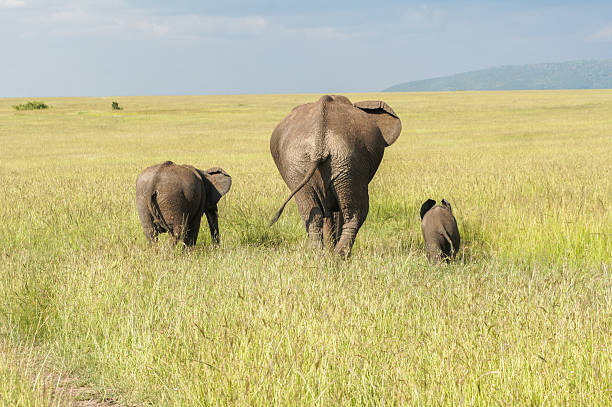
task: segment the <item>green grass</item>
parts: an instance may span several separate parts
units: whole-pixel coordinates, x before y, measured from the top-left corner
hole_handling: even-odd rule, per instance
[[[608,405],[612,395],[612,91],[553,91],[549,92],[470,92],[427,94],[348,95],[352,100],[385,99],[403,119],[403,135],[390,147],[370,188],[370,213],[357,238],[352,258],[345,262],[310,251],[293,202],[273,228],[266,225],[288,193],[269,155],[268,140],[275,125],[297,104],[315,100],[319,95],[152,97],[121,97],[122,112],[107,109],[112,98],[51,98],[52,111],[16,112],[10,107],[23,100],[0,98],[0,338],[17,347],[34,342],[53,365],[83,380],[103,395],[128,403],[159,405],[492,405]],[[135,178],[143,168],[168,159],[201,167],[222,166],[233,178],[232,190],[219,203],[222,246],[213,249],[205,226],[196,247],[187,253],[167,246],[165,238],[157,249],[146,246],[134,204]],[[459,259],[451,265],[430,265],[424,257],[418,208],[428,197],[451,201],[463,239]],[[0,389],[34,398],[23,380],[0,379]],[[10,377],[30,377],[4,357],[0,370],[10,368]]]
[[[49,108],[49,106],[43,102],[34,101],[30,101],[22,104],[14,105],[13,104],[13,108],[18,111],[27,110],[40,110]]]

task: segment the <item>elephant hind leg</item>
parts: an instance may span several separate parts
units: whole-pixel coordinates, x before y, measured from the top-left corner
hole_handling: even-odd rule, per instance
[[[318,249],[322,249],[324,245],[323,232],[324,223],[323,220],[323,212],[320,207],[315,206],[310,209],[307,220],[305,223],[307,231],[310,241],[314,248]]]
[[[369,209],[369,199],[367,186],[359,188],[349,188],[345,194],[339,194],[339,199],[341,211],[341,216],[344,223],[341,227],[341,232],[339,240],[334,249],[334,253],[344,258],[349,256],[357,234],[361,226],[367,217]]]
[[[219,235],[218,218],[218,211],[216,205],[215,208],[206,210],[205,213],[206,215],[211,237],[211,242],[216,245],[218,245],[220,241]]]
[[[342,230],[343,220],[340,211],[333,211],[335,212],[330,212],[324,217],[323,230],[324,241],[325,245],[333,250],[338,242],[340,238]]]
[[[335,240],[336,244],[340,239],[342,232],[344,221],[341,211],[337,211],[333,213],[333,217],[335,224]]]
[[[323,210],[319,202],[311,188],[305,188],[296,193],[295,198],[299,212],[302,219],[312,245],[317,249],[322,249],[324,245],[323,236],[324,223]]]
[[[180,218],[176,215],[172,217],[172,221],[166,220],[169,228],[168,232],[170,239],[173,244],[181,243],[186,246],[189,246],[188,241],[190,237],[190,221],[186,215],[179,215],[182,217]],[[178,220],[182,218],[182,220]]]
[[[434,243],[431,243],[427,244],[426,242],[426,251],[428,260],[434,263],[438,263],[442,261],[442,252],[438,246],[438,245]]]
[[[337,242],[335,230],[335,223],[333,218],[333,214],[324,217],[323,222],[323,236],[325,247],[330,248],[334,248]]]
[[[189,222],[187,230],[185,231],[185,235],[184,242],[186,246],[195,246],[198,237],[201,219],[201,217],[195,217]]]
[[[138,205],[138,213],[141,224],[143,228],[144,235],[151,244],[157,241],[158,233],[159,233],[154,223],[153,218],[146,207],[143,205]]]

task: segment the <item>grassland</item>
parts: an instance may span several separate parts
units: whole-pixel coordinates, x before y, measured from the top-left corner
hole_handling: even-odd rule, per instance
[[[100,396],[124,403],[166,406],[228,405],[611,405],[612,389],[612,91],[551,91],[547,92],[480,92],[348,95],[354,100],[380,98],[388,102],[403,120],[403,135],[389,148],[370,189],[370,215],[358,235],[352,258],[345,262],[310,251],[294,203],[289,206],[278,223],[269,229],[266,223],[288,193],[269,155],[268,142],[273,127],[294,105],[317,99],[318,95],[81,98],[44,99],[50,110],[20,113],[11,108],[25,99],[0,99],[0,399],[6,405],[44,405],[48,402],[28,367],[11,349],[36,349],[49,367],[78,378]],[[147,247],[134,206],[134,180],[143,167],[169,159],[202,167],[219,165],[233,176],[232,190],[220,203],[221,247],[213,248],[203,232],[195,249],[184,253],[161,242],[159,249]],[[462,251],[456,263],[439,266],[428,264],[423,253],[418,210],[428,197],[451,201],[462,235]],[[111,111],[111,101],[116,99],[125,110]]]

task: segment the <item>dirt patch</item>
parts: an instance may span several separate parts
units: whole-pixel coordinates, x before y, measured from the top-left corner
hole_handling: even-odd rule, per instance
[[[36,393],[36,398],[44,405],[63,407],[128,407],[128,405],[122,404],[107,395],[112,392],[101,392],[89,386],[83,384],[83,380],[69,375],[64,372],[57,371],[49,362],[49,358],[44,356],[43,352],[35,348],[21,349],[9,348],[0,344],[0,355],[9,365],[15,376],[25,381],[29,380],[32,391]]]
[[[124,406],[113,400],[103,400],[99,393],[87,386],[80,384],[78,379],[59,374],[55,372],[48,372],[43,379],[46,391],[48,391],[49,397],[52,401],[54,405],[70,407],[120,407]]]

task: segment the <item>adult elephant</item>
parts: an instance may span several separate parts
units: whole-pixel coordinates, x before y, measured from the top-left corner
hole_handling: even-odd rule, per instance
[[[281,176],[292,192],[277,212],[271,223],[276,222],[290,199],[294,196],[300,214],[310,239],[315,247],[322,247],[325,242],[334,249],[335,253],[345,257],[349,255],[357,233],[367,216],[369,208],[368,185],[376,172],[384,153],[384,149],[395,142],[401,131],[401,121],[391,107],[382,101],[364,101],[353,104],[347,97],[335,95],[324,95],[316,102],[298,106],[278,124],[271,136],[270,151]]]

